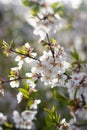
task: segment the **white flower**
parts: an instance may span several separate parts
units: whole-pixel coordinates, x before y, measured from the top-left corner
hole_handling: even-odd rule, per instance
[[[42,101],[40,100],[34,100],[34,102],[30,107],[30,109],[37,109],[37,105]]]
[[[5,96],[4,95],[4,90],[1,86],[0,91],[1,95]]]
[[[26,63],[31,63],[33,59],[32,59],[28,57],[27,57],[24,59]]]
[[[24,62],[29,63],[33,60],[32,58],[33,56],[33,58],[36,57],[37,53],[33,52],[32,53],[33,49],[28,42],[24,44],[26,45],[22,46],[24,47],[24,50],[26,53],[22,55],[19,55],[15,58],[16,59],[14,60],[18,62],[19,70],[21,69],[24,63]]]
[[[14,87],[18,88],[20,84],[18,80],[12,77],[10,78],[11,82],[10,80],[10,85],[12,88],[16,88]]]
[[[26,44],[25,42],[25,47],[29,49],[30,48],[31,48],[30,44],[27,42]]]
[[[82,95],[83,95],[85,101],[87,104],[87,99],[86,101],[87,95],[87,74],[82,72],[78,73],[72,73],[71,77],[70,75],[71,79],[70,78],[66,84],[66,86],[68,89],[70,99],[72,99],[73,101],[74,97],[76,91],[76,97],[74,98],[78,99],[83,102]]]
[[[2,114],[4,113],[0,113],[0,125],[2,125],[7,119],[7,117]]]
[[[53,79],[51,84],[53,85],[51,86],[52,88],[56,86],[60,86],[58,87],[63,86],[65,85],[65,81],[67,78],[67,76],[63,74],[64,75],[58,75],[59,78],[57,78]]]
[[[37,114],[37,111],[26,110],[22,112],[21,115],[22,116],[24,120],[31,120],[35,119],[35,115]]]
[[[19,113],[18,111],[14,111],[13,114],[13,120],[15,124],[16,129],[17,128],[21,128],[20,129],[24,128],[24,123],[23,119]]]
[[[11,68],[11,72],[9,73],[11,73],[10,78],[10,85],[12,88],[17,87],[19,87],[19,83],[20,84],[18,80],[19,80],[19,67],[13,67],[15,68]]]
[[[51,51],[52,50],[44,51],[43,50],[43,55],[39,58],[41,62],[36,64],[37,65],[33,67],[33,63],[31,67],[32,68],[34,72],[42,74],[41,75],[41,81],[43,81],[45,85],[51,85],[51,87],[56,86],[64,86],[65,81],[67,77],[67,76],[62,73],[65,73],[65,70],[70,67],[70,64],[69,63],[65,61],[66,57],[66,55],[63,48],[57,44],[55,44],[53,45],[54,51],[54,57],[53,55]]]
[[[75,115],[76,119],[79,124],[83,122],[83,121],[87,122],[87,109],[83,108],[81,109],[77,109],[75,113]]]
[[[23,56],[19,56],[19,54],[15,59],[15,61],[19,62],[18,63],[19,69],[21,69],[23,65],[24,61],[22,60],[24,59]]]
[[[15,67],[10,69],[15,72],[16,75],[19,75],[19,67]]]
[[[69,123],[67,123],[65,118],[63,119],[61,120],[63,121],[61,121],[59,130],[65,130],[63,129],[70,130],[68,129],[69,127]]]
[[[22,91],[21,93],[20,91],[17,95],[17,102],[20,103],[22,101],[23,97]]]
[[[24,123],[24,129],[26,129],[31,130],[33,125],[32,121],[28,119],[29,120],[25,120]]]
[[[34,111],[27,110],[23,111],[20,115],[18,111],[14,111],[13,114],[13,120],[15,124],[15,127],[19,129],[29,129],[27,130],[32,129],[33,124],[32,120],[35,119],[35,114],[36,116],[37,111]]]
[[[40,79],[43,83],[44,82],[45,85],[50,85],[51,87],[58,86],[64,86],[65,81],[67,77],[65,74],[64,76],[64,74],[66,70],[66,69],[70,67],[70,64],[65,60],[66,58],[66,54],[63,47],[62,48],[59,44],[55,43],[56,44],[52,44],[53,49],[54,51],[54,55],[52,52],[48,47],[48,50],[47,51],[43,51],[43,55],[41,56],[40,56],[39,60],[32,60],[30,63],[31,70],[32,74],[28,73],[26,73],[26,76],[30,78],[27,81],[27,82],[30,86],[34,88],[36,86],[35,81],[37,80],[37,76],[33,76],[33,74],[35,74],[40,75]]]
[[[34,31],[34,34],[37,35],[38,35],[40,36],[40,40],[44,40],[46,36],[46,32],[47,34],[49,30],[49,28],[45,27],[41,25],[42,26],[38,26]]]
[[[15,123],[19,122],[20,118],[19,112],[15,110],[14,112],[13,110],[13,119]]]
[[[39,80],[38,79],[36,74],[32,73],[26,73],[26,76],[29,78],[25,81],[29,84],[30,87],[35,88],[36,84],[35,81]]]
[[[41,1],[41,3],[42,5],[46,5],[47,6],[42,6],[40,9],[38,14],[39,15],[35,17],[35,16],[33,17],[32,15],[28,16],[30,14],[26,15],[26,18],[27,22],[30,22],[28,23],[34,27],[34,34],[39,35],[40,37],[40,41],[45,39],[46,35],[46,33],[51,34],[51,35],[59,29],[59,27],[63,20],[60,20],[60,17],[57,16],[60,16],[56,13],[55,13],[53,9],[52,9],[50,4],[51,4],[54,2],[49,0],[51,2],[45,1]]]

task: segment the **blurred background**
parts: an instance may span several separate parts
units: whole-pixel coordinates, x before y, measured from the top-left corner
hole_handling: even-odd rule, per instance
[[[62,19],[64,23],[61,29],[60,27],[54,35],[54,37],[57,39],[58,43],[62,44],[65,48],[68,51],[72,50],[75,47],[79,54],[81,58],[85,59],[87,56],[87,0],[59,0],[61,3],[61,1],[64,2],[65,11]],[[42,49],[41,47],[37,46],[38,36],[35,36],[33,33],[33,27],[29,24],[27,16],[27,20],[26,18],[26,14],[28,16],[29,10],[28,11],[28,7],[26,7],[22,4],[21,0],[0,0],[0,45],[1,46],[2,42],[2,40],[4,40],[8,43],[12,40],[14,40],[14,46],[16,46],[17,47],[22,45],[27,42],[31,42],[36,51],[39,51],[39,55],[41,53]],[[60,107],[58,104],[58,101],[54,100],[52,94],[52,90],[51,90],[48,88],[39,87],[39,91],[42,95],[41,99],[43,103],[39,106],[39,110],[38,115],[37,114],[38,119],[36,122],[36,130],[49,130],[45,128],[45,124],[44,117],[45,115],[43,109],[45,107],[50,106],[51,108],[52,104],[55,104],[57,106],[58,110],[58,112],[62,113],[62,115],[63,117],[67,115],[67,120],[69,120],[70,116],[67,112],[69,110],[65,109],[67,111],[64,113],[61,112],[66,108],[65,105],[65,104],[60,103]],[[9,85],[9,84],[4,86],[5,88],[5,95],[4,97],[0,95],[0,111],[3,112],[9,116],[9,112],[10,113],[10,117],[12,116],[11,114],[13,110],[18,109],[20,112],[20,106],[23,107],[23,104],[21,104],[17,105],[16,96],[17,89],[11,89]],[[0,76],[1,77],[5,79],[9,74],[10,68],[11,68],[18,65],[13,61],[13,56],[9,57],[6,57],[3,53],[3,52],[0,46]],[[40,122],[42,122],[41,124],[40,126]]]

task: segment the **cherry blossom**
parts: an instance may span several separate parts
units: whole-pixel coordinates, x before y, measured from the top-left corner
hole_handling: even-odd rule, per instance
[[[27,85],[28,83],[30,87],[35,88],[36,84],[35,82],[38,80],[38,75],[33,73],[26,73],[26,77],[28,77],[28,79],[26,81]]]
[[[53,45],[54,53],[53,55],[51,50],[43,51],[43,55],[39,57],[40,62],[38,61],[32,61],[30,65],[31,65],[31,71],[34,73],[40,74],[41,78],[39,79],[44,82],[45,85],[51,85],[52,87],[55,86],[61,86],[61,85],[63,86],[65,81],[67,77],[68,76],[64,75],[65,72],[68,67],[69,69],[70,64],[65,60],[66,58],[66,54],[63,47],[62,47],[58,44],[57,43]]]
[[[69,123],[67,123],[65,118],[63,119],[61,120],[63,121],[61,121],[59,130],[65,130],[63,129],[67,130],[71,130],[69,127]]]
[[[23,46],[23,53],[21,53],[22,55],[18,55],[16,56],[15,61],[18,62],[18,65],[20,70],[22,68],[23,64],[26,62],[26,63],[30,63],[33,59],[32,58],[36,57],[37,53],[31,51],[33,51],[33,49],[28,42],[27,43],[25,43],[25,45]],[[25,53],[24,53],[25,52]],[[24,54],[23,53],[24,53]]]
[[[39,41],[44,40],[46,37],[47,32],[49,34],[51,33],[49,32],[54,33],[58,30],[57,29],[61,28],[62,23],[63,25],[63,21],[62,19],[59,15],[58,13],[54,12],[54,11],[51,7],[52,3],[53,5],[53,1],[51,2],[45,1],[41,1],[41,3],[39,4],[43,5],[40,9],[40,10],[36,16],[33,16],[30,12],[30,16],[29,17],[29,12],[25,17],[28,23],[34,27],[34,34],[39,35],[40,37]]]
[[[31,129],[33,125],[33,124],[32,120],[35,119],[35,115],[37,114],[37,111],[34,111],[27,110],[23,111],[20,115],[18,111],[14,111],[13,114],[13,120],[15,124],[16,128],[25,129]]]
[[[74,99],[75,98],[81,100],[79,101],[83,101],[83,97],[85,101],[85,103],[87,103],[87,99],[86,101],[87,95],[87,74],[83,72],[79,72],[81,73],[73,73],[71,76],[71,77],[66,84],[66,86],[68,89],[69,94],[70,98],[70,99]],[[76,91],[76,97],[74,97],[75,93]]]
[[[17,87],[18,88],[20,84],[19,81],[19,67],[13,67],[15,68],[11,68],[10,74],[11,72],[10,77],[10,86],[13,88]]]
[[[20,103],[22,101],[23,97],[22,91],[21,93],[20,91],[17,95],[17,102]]]
[[[37,99],[39,100],[34,100],[34,102],[30,107],[30,109],[37,109],[37,105],[41,103],[41,100]]]
[[[4,113],[0,113],[0,125],[2,125],[6,120],[7,122],[7,117],[4,115],[2,114]]]

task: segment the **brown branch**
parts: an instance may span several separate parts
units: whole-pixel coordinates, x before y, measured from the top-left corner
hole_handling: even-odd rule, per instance
[[[41,62],[39,59],[33,57],[28,54],[24,54],[20,52],[18,52],[12,49],[10,49],[10,51],[17,54],[22,55],[26,57],[29,57],[30,58],[38,61]]]
[[[9,80],[3,80],[3,78],[1,84],[7,83],[18,80],[29,79],[28,77],[24,77],[24,78],[19,77],[11,80],[7,79]]]
[[[48,47],[49,46],[52,53],[52,55],[55,63],[54,51],[52,48],[51,43],[51,42],[47,33],[46,34],[47,39],[48,43]]]

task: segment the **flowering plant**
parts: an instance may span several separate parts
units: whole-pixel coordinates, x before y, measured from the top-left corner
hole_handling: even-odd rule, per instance
[[[59,113],[57,109],[55,104],[51,104],[52,108],[50,109],[49,110],[50,105],[44,107],[44,111],[47,112],[47,117],[45,112],[45,121],[46,125],[43,129],[50,130],[48,129],[61,130],[75,130],[79,129],[80,130],[79,126],[83,126],[87,125],[87,72],[86,74],[87,66],[87,61],[80,58],[79,55],[75,49],[69,53],[73,60],[72,61],[68,59],[68,55],[63,47],[58,43],[56,39],[52,37],[59,30],[57,30],[61,23],[62,26],[65,23],[62,23],[62,18],[64,14],[64,6],[56,0],[52,1],[52,2],[36,0],[22,0],[23,4],[26,6],[30,7],[30,15],[29,22],[34,28],[34,34],[39,35],[38,46],[41,44],[43,47],[43,51],[41,55],[38,54],[31,45],[32,44],[27,42],[20,47],[19,48],[13,47],[13,43],[11,40],[10,44],[3,40],[2,45],[3,52],[7,55],[5,56],[9,56],[13,53],[16,54],[15,61],[17,64],[17,66],[10,69],[10,73],[7,80],[2,79],[4,78],[0,78],[0,91],[3,96],[5,92],[4,85],[2,84],[8,83],[14,90],[15,88],[18,90],[17,97],[17,101],[19,105],[22,101],[24,103],[24,107],[22,111],[20,113],[16,110],[14,110],[12,116],[13,121],[14,122],[10,123],[6,116],[2,113],[0,113],[0,121],[1,129],[5,128],[14,129],[23,129],[34,130],[35,126],[34,122],[39,119],[35,117],[37,117],[38,109],[38,105],[43,104],[43,98],[41,101],[42,95],[38,96],[39,90],[39,85],[44,86],[44,87],[49,93],[48,88],[52,92],[49,97],[51,100],[51,97],[56,99],[58,105],[62,104],[66,104],[69,113],[69,120],[67,123],[66,118],[68,117],[62,117]]]

